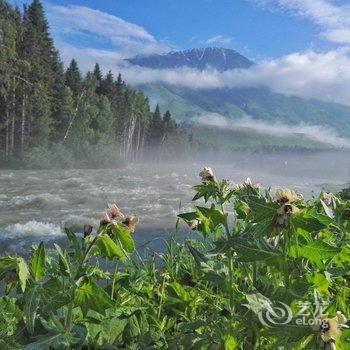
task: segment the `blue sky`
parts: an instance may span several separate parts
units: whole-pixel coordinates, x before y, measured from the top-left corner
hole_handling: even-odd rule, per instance
[[[321,45],[316,27],[311,23],[305,20],[301,20],[283,13],[266,10],[250,2],[242,0],[215,0],[209,1],[199,0],[131,0],[84,1],[58,1],[56,3],[80,5],[89,7],[118,16],[129,22],[137,24],[143,27],[156,38],[167,43],[177,49],[185,49],[210,45],[207,40],[214,37],[222,36],[223,40],[211,43],[213,45],[223,46],[233,48],[248,55],[262,57],[262,56],[275,57],[291,52],[308,48],[313,41]],[[107,42],[103,47],[108,48]]]
[[[275,91],[286,94],[337,102],[350,105],[350,0],[102,0],[43,0],[44,6],[55,42],[66,65],[74,56],[84,72],[90,69],[98,61],[105,72],[110,69],[115,73],[122,72],[128,82],[135,83],[160,81],[172,84],[180,84],[197,88],[207,88],[229,86],[266,86]],[[151,54],[207,46],[221,46],[234,49],[256,62],[255,66],[243,72],[235,71],[221,73],[212,71],[198,72],[189,69],[171,70],[151,70],[126,67],[123,59],[138,54]],[[22,5],[25,0],[10,0],[12,4]]]
[[[123,19],[128,22],[139,25],[144,28],[159,41],[165,43],[172,49],[184,49],[214,45],[232,48],[254,59],[273,58],[297,51],[304,51],[311,47],[318,50],[327,50],[331,45],[320,37],[320,26],[307,19],[287,11],[282,11],[273,6],[273,1],[264,6],[262,1],[232,0],[107,0],[102,1],[90,0],[52,0],[43,2],[50,19],[54,16],[51,5],[88,7]],[[102,39],[93,35],[80,35],[74,33],[64,36],[64,40],[69,43],[110,50],[112,45],[107,38]],[[60,29],[53,26],[52,31],[56,38],[60,37]],[[24,2],[19,0],[12,0],[11,2],[20,6]]]

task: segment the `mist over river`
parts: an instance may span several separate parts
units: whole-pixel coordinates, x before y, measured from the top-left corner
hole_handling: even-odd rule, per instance
[[[271,188],[291,187],[308,198],[322,190],[338,190],[350,182],[350,158],[348,153],[327,152],[313,154],[268,156],[256,155],[218,163],[211,161],[197,161],[182,163],[143,164],[131,165],[121,169],[79,170],[0,170],[0,228],[1,250],[22,253],[32,244],[42,240],[51,242],[60,241],[64,236],[62,228],[69,227],[80,232],[84,224],[91,224],[96,228],[104,214],[104,210],[108,202],[115,202],[126,215],[136,215],[141,219],[134,236],[139,247],[150,245],[154,249],[159,248],[166,237],[175,230],[176,216],[181,205],[181,211],[191,210],[192,186],[199,183],[198,172],[205,166],[211,166],[217,176],[228,179],[234,183],[241,183],[248,175],[254,181]],[[187,228],[183,227],[183,231],[188,232]]]

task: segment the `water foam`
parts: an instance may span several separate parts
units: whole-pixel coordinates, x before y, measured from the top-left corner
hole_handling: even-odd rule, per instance
[[[22,224],[23,223],[18,223],[8,226],[3,229],[0,229],[2,239],[27,238],[31,237],[54,236],[58,236],[63,235],[61,227],[55,224],[46,222],[42,222],[34,220],[32,220]]]

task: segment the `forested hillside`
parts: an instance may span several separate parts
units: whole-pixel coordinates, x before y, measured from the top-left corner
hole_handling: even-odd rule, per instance
[[[254,119],[268,123],[280,123],[293,126],[300,124],[320,125],[334,129],[340,135],[347,138],[350,130],[350,107],[344,105],[276,93],[265,87],[260,86],[250,87],[233,87],[225,86],[221,88],[206,88],[200,89],[186,86],[167,84],[162,81],[138,85],[137,88],[148,96],[152,104],[159,103],[161,108],[166,109],[171,108],[174,117],[179,121],[187,121],[194,120],[199,116],[216,113],[227,119],[231,124],[247,115]],[[215,47],[209,47],[157,55],[138,56],[127,60],[131,64],[146,68],[159,69],[176,69],[182,67],[192,68],[199,71],[214,70],[221,72],[226,72],[237,69],[248,69],[254,63],[233,50]]]
[[[159,108],[152,112],[147,98],[126,84],[120,75],[115,79],[111,71],[104,76],[97,63],[92,71],[83,76],[79,70],[77,62],[73,59],[65,71],[49,32],[49,27],[40,1],[36,0],[22,11],[12,8],[7,2],[0,0],[0,126],[1,164],[8,164],[19,160],[31,166],[76,165],[76,160],[87,166],[89,162],[98,162],[103,159],[109,164],[119,160],[139,160],[148,148],[159,150],[170,148],[175,144],[187,144],[187,136],[182,136],[179,127],[173,120],[169,111],[162,116]]]

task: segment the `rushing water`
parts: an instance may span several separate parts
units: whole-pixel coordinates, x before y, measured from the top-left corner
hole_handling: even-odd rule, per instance
[[[177,212],[191,209],[192,186],[199,182],[198,173],[206,163],[198,162],[181,164],[147,164],[131,165],[125,168],[116,170],[56,170],[52,171],[32,170],[0,171],[0,237],[2,244],[2,251],[26,251],[32,242],[45,241],[59,241],[63,236],[62,229],[65,225],[79,232],[86,223],[96,226],[103,216],[106,203],[115,201],[125,214],[133,214],[139,216],[140,224],[134,235],[139,246],[151,241],[154,246],[174,229]],[[267,157],[257,156],[219,164],[210,163],[218,177],[224,177],[235,183],[239,183],[249,176],[255,181],[274,188],[284,186],[292,187],[308,197],[323,189],[339,189],[350,180],[349,158],[343,154],[322,154],[301,156]]]

